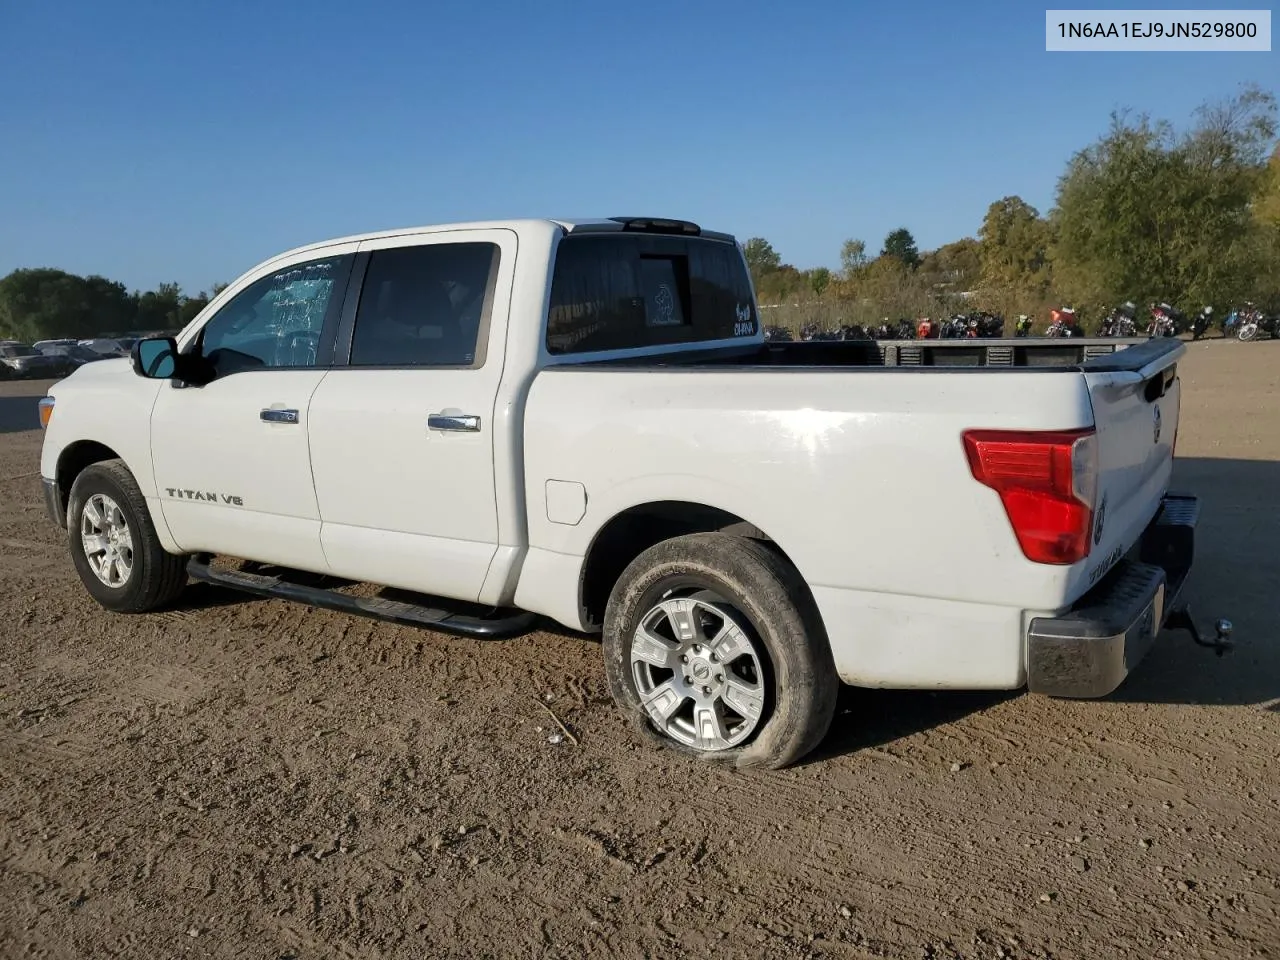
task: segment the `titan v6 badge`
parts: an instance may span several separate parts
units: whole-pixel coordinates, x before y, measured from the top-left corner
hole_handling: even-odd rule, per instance
[[[178,499],[201,501],[217,503],[221,502],[228,505],[243,506],[242,498],[234,495],[218,494],[214,492],[187,489],[171,488],[165,488],[167,496]]]

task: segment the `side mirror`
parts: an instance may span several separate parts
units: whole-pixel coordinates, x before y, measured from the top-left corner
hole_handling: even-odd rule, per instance
[[[176,342],[172,337],[139,339],[129,351],[134,372],[141,377],[153,379],[169,379],[175,376],[177,371],[177,349]]]

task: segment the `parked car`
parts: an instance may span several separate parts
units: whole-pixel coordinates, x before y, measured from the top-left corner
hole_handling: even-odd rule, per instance
[[[9,371],[13,379],[35,379],[67,376],[76,367],[68,358],[49,356],[27,345],[17,344],[0,344],[0,361]]]
[[[37,349],[47,356],[60,358],[66,360],[73,369],[86,363],[109,359],[109,355],[97,352],[81,346],[75,341],[67,342],[51,342],[43,346],[36,344]]]
[[[78,341],[79,345],[107,356],[127,356],[129,351],[117,340],[113,338],[90,338]]]
[[[174,601],[189,576],[243,590],[490,639],[529,629],[538,614],[574,630],[600,633],[611,694],[638,729],[676,750],[742,766],[784,767],[810,752],[831,724],[839,684],[920,689],[1016,689],[1086,699],[1109,694],[1139,662],[1176,609],[1192,563],[1198,499],[1169,491],[1181,396],[1182,341],[1084,341],[1099,357],[1070,342],[1029,340],[990,368],[889,367],[872,340],[765,342],[746,265],[735,238],[684,221],[619,218],[590,221],[520,220],[441,226],[333,240],[281,254],[238,278],[218,305],[173,337],[139,340],[129,361],[85,364],[42,399],[44,496],[86,590],[107,610],[140,614]],[[290,571],[343,577],[420,595],[370,599],[322,588]],[[254,562],[250,569],[214,565],[218,554]],[[875,509],[888,491],[910,511]]]

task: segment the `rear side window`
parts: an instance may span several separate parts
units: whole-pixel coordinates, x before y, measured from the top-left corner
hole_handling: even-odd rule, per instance
[[[553,273],[547,331],[547,350],[553,354],[570,354],[753,336],[759,328],[749,279],[738,249],[730,242],[698,238],[626,235],[569,236],[559,244]]]
[[[486,242],[428,244],[378,250],[371,253],[355,318],[350,365],[418,367],[427,366],[480,367],[484,362],[484,348],[499,257],[498,245]]]

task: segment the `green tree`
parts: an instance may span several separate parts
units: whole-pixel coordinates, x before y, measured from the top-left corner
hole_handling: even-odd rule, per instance
[[[181,310],[183,298],[179,284],[174,283],[161,283],[157,289],[136,295],[136,310],[133,327],[140,330],[176,330],[181,324]]]
[[[1125,299],[1140,301],[1163,300],[1184,305],[1222,304],[1247,297],[1266,272],[1277,268],[1253,207],[1266,186],[1266,159],[1276,135],[1275,96],[1251,86],[1228,100],[1199,108],[1193,128],[1179,137],[1169,123],[1115,113],[1107,134],[1072,157],[1060,181],[1053,215],[1055,281],[1071,300],[1101,306]]]
[[[840,256],[843,276],[847,280],[851,278],[856,271],[865,265],[868,261],[865,241],[850,238],[844,241]]]
[[[1272,153],[1260,186],[1259,195],[1254,207],[1258,268],[1258,281],[1254,298],[1260,307],[1270,313],[1280,313],[1280,144]]]
[[[915,239],[907,228],[903,227],[894,230],[887,234],[884,242],[884,246],[881,252],[881,257],[894,257],[900,261],[909,268],[913,269],[919,265],[920,258]]]
[[[202,309],[208,304],[210,298],[202,292],[197,296],[183,299],[178,310],[178,325],[184,327],[199,314]]]
[[[1258,201],[1255,208],[1255,215],[1264,226],[1280,228],[1280,145],[1277,145],[1270,158],[1265,175],[1260,186]]]
[[[91,275],[84,279],[86,297],[88,302],[90,315],[86,324],[90,329],[90,335],[106,331],[122,331],[129,328],[134,312],[134,305],[124,284],[96,275]]]
[[[825,291],[829,285],[832,279],[832,273],[827,267],[818,267],[808,271],[808,279],[810,286],[814,293],[820,297]]]
[[[29,342],[50,338],[91,336],[95,331],[90,289],[85,278],[54,268],[26,268],[15,270],[0,281],[0,335]]]
[[[789,302],[800,297],[808,295],[809,289],[806,275],[790,264],[781,264],[776,268],[763,273],[755,282],[758,299],[763,303],[774,303]]]
[[[1004,313],[1031,312],[1039,308],[1048,298],[1051,285],[1050,243],[1052,235],[1050,225],[1035,208],[1016,196],[1007,196],[990,205],[979,230],[981,277],[984,300]]]
[[[744,256],[753,279],[757,281],[766,274],[779,268],[781,264],[781,258],[768,241],[759,237],[754,237],[747,240],[743,245]]]
[[[0,337],[32,342],[44,339],[68,337],[81,338],[116,335],[135,329],[174,330],[188,323],[227,284],[215,284],[212,295],[203,293],[191,298],[185,297],[176,283],[161,284],[156,290],[129,294],[123,284],[97,275],[82,277],[55,268],[21,268],[0,280]]]
[[[973,237],[965,237],[922,255],[918,271],[933,286],[957,291],[967,291],[975,289],[981,280],[981,244]]]

